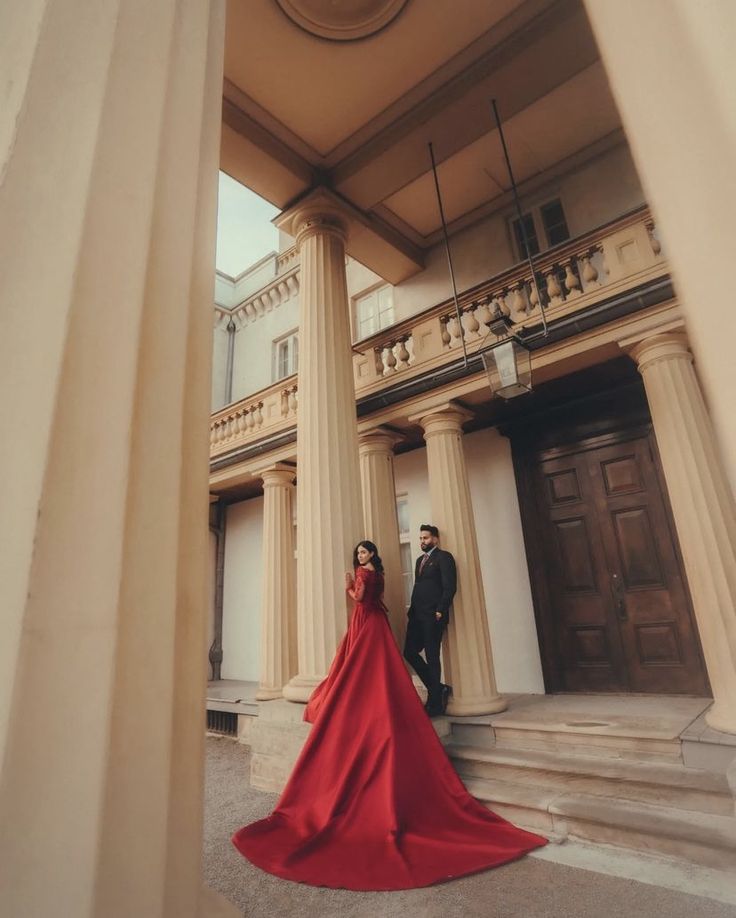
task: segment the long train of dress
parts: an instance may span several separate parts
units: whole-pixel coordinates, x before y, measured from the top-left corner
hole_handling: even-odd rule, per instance
[[[338,650],[326,680],[316,689],[304,714],[314,725],[272,815],[239,830],[233,837],[234,846],[253,864],[280,877],[313,885],[356,890],[394,890],[426,886],[503,864],[545,844],[546,839],[518,828],[485,808],[466,791],[450,762],[421,703],[392,636],[382,601],[383,581],[382,575],[359,567],[356,579],[356,603],[348,630]]]

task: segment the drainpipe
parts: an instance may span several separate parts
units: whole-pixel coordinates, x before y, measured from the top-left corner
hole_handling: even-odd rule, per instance
[[[228,334],[226,369],[226,374],[225,405],[232,403],[233,378],[234,356],[234,349],[236,325],[231,317],[226,327]]]
[[[213,518],[209,527],[216,537],[216,562],[214,592],[214,632],[213,641],[209,650],[209,658],[212,680],[217,681],[221,680],[221,667],[223,656],[222,636],[223,632],[223,602],[224,580],[225,541],[226,529],[225,525],[226,517],[226,505],[220,498],[214,506]]]

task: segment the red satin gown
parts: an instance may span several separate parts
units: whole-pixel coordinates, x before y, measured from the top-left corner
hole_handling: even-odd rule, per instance
[[[304,716],[314,724],[272,816],[240,829],[231,839],[238,850],[257,867],[280,877],[317,886],[358,890],[393,890],[423,887],[507,863],[546,843],[544,838],[519,829],[488,810],[468,794],[454,770],[423,707],[395,643],[382,601],[383,576],[359,567],[355,584],[355,606],[348,630],[338,650],[327,678],[315,689]]]

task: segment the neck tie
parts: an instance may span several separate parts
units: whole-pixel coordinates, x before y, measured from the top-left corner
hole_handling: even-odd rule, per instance
[[[419,570],[419,575],[421,575],[429,557],[428,553],[425,553],[421,560]]]

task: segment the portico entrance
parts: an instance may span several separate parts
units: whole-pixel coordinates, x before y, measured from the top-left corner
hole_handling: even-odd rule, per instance
[[[604,396],[572,411],[576,422],[537,426],[537,437],[529,427],[514,446],[524,528],[547,691],[650,693],[708,695],[708,683],[659,463],[657,448],[640,386],[630,386],[623,405],[610,404]]]

